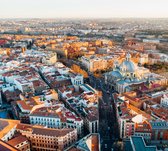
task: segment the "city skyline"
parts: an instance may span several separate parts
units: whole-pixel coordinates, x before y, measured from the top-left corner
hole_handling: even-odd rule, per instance
[[[6,0],[0,3],[0,151],[39,151],[43,150],[48,151],[131,151],[153,151],[166,150],[168,147],[168,23],[167,0],[160,0],[162,3],[156,0],[87,0]]]
[[[141,0],[142,1],[136,0],[129,0],[125,1],[121,0],[116,1],[110,0],[91,0],[93,1],[85,0],[63,0],[59,1],[49,0],[48,1],[44,0],[36,0],[38,1],[29,0],[21,1],[23,0],[18,0],[10,1],[12,0],[7,0],[5,1],[1,1],[0,10],[0,18],[167,18],[168,16],[167,6],[168,4],[167,0],[162,0],[162,3],[158,0],[147,0],[149,1]]]

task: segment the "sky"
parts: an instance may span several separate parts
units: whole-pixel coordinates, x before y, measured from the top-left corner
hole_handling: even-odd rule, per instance
[[[0,0],[0,18],[131,18],[129,17],[138,18],[168,18],[168,0]]]

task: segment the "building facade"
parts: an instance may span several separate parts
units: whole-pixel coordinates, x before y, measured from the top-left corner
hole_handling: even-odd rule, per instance
[[[75,129],[54,129],[41,127],[31,126],[32,125],[19,124],[17,127],[17,131],[21,133],[24,137],[25,135],[31,143],[32,150],[39,151],[43,150],[50,151],[61,151],[68,147],[77,140],[77,130]]]

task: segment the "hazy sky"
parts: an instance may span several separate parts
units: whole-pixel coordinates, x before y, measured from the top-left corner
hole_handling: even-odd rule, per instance
[[[87,18],[97,18],[128,17],[153,17],[151,18],[159,17],[163,18],[168,17],[168,0],[0,0],[0,18],[34,18],[38,17],[39,18],[59,18],[64,17],[68,18],[72,17],[76,18],[80,17]]]

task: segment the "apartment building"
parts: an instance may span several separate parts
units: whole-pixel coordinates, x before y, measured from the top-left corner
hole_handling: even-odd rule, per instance
[[[68,147],[77,140],[77,130],[75,129],[57,129],[45,128],[41,126],[35,126],[24,124],[18,124],[16,128],[18,132],[19,132],[24,136],[26,136],[31,143],[32,150],[41,151],[41,150],[52,151],[61,151]]]

